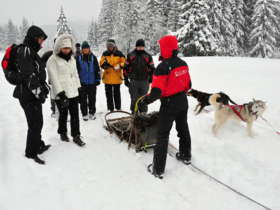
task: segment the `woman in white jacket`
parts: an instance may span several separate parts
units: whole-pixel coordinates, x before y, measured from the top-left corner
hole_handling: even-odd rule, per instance
[[[69,142],[69,138],[67,134],[67,116],[69,111],[70,115],[71,133],[73,140],[76,144],[80,146],[84,146],[86,144],[81,140],[80,133],[79,111],[78,107],[79,95],[78,89],[81,87],[80,80],[78,74],[76,65],[76,61],[73,54],[75,45],[72,35],[65,34],[58,37],[55,43],[54,50],[53,54],[47,63],[47,67],[49,79],[52,85],[53,96],[52,96],[56,103],[60,113],[59,118],[58,132],[60,135],[62,141]]]

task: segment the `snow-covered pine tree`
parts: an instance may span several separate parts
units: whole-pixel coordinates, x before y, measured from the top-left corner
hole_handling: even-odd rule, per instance
[[[254,8],[254,6],[255,0],[244,0],[245,6],[245,39],[245,53],[248,57],[250,54],[250,52],[251,48],[249,38],[250,40],[250,34],[252,30],[252,19]]]
[[[277,2],[273,0],[257,0],[254,6],[252,21],[252,30],[250,34],[250,43],[252,47],[250,54],[251,56],[267,58],[268,57],[273,57],[276,50],[275,48],[276,44],[276,38],[278,34],[279,26],[279,18],[277,15],[280,8]]]
[[[18,32],[17,28],[12,21],[13,20],[9,20],[8,22],[6,36],[6,44],[9,45],[16,43],[17,43]]]
[[[179,41],[180,48],[185,56],[208,56],[216,54],[217,48],[215,37],[213,35],[213,29],[209,22],[207,14],[208,9],[209,10],[208,6],[204,0],[190,0],[184,5],[182,5],[185,11],[181,16],[185,21],[186,24],[177,32],[177,36]]]
[[[179,7],[180,5],[178,0],[171,0],[169,7],[168,19],[167,26],[168,30],[170,30],[172,32],[177,32],[175,31],[179,30],[179,17],[180,11]]]
[[[117,3],[113,26],[113,30],[112,37],[114,38],[117,43],[119,50],[126,52],[127,50],[128,41],[129,43],[130,33],[131,33],[128,28],[130,27],[130,22],[128,22],[129,14],[131,14],[131,11],[129,10],[131,6],[131,1],[121,0],[117,0],[116,3]]]
[[[128,8],[125,18],[126,27],[126,31],[124,33],[126,37],[127,42],[126,43],[124,51],[125,53],[129,53],[134,47],[135,49],[135,42],[140,38],[144,38],[144,33],[143,35],[144,30],[144,26],[143,9],[141,2],[142,1],[134,0],[127,0]]]
[[[97,24],[93,19],[89,27],[88,34],[88,39],[89,43],[93,49],[97,50],[98,48],[98,31]]]
[[[19,28],[19,37],[18,37],[20,42],[22,42],[24,39],[28,30],[29,26],[28,20],[25,18],[23,18],[22,21],[22,23],[20,27]]]
[[[6,45],[6,32],[3,26],[2,28],[0,25],[0,51],[5,49]]]
[[[166,25],[166,19],[164,15],[164,8],[161,1],[153,0],[148,0],[146,4],[146,9],[145,26],[145,30],[144,28],[145,34],[145,38],[147,46],[147,48],[150,52],[151,53],[155,55],[159,52],[159,48],[158,41],[162,36],[167,34],[168,32]]]
[[[111,38],[112,38],[113,34],[114,24],[113,19],[114,21],[114,12],[115,8],[112,7],[116,4],[113,4],[113,0],[103,0],[102,5],[102,6],[98,21],[99,37],[99,42],[104,46],[106,41]]]
[[[60,36],[62,34],[72,34],[72,31],[69,25],[68,26],[68,22],[64,12],[63,7],[61,7],[60,13],[59,17],[57,21],[57,32],[56,37]]]
[[[208,19],[209,17],[209,22],[213,29],[213,35],[215,39],[216,41],[217,39],[217,51],[216,51],[218,55],[223,55],[225,54],[224,45],[225,40],[223,35],[222,32],[224,20],[223,19],[222,5],[220,0],[213,0],[208,2],[209,8]]]
[[[245,29],[246,21],[245,13],[246,11],[246,7],[244,1],[245,0],[233,0],[233,5],[232,3],[233,8],[232,9],[233,15],[233,19],[234,35],[236,39],[237,43],[237,51],[238,55],[244,55],[246,50],[245,44],[246,36],[246,27]]]

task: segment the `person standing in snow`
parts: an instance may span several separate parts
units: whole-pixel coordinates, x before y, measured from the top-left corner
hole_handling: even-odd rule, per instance
[[[46,83],[46,75],[45,66],[37,52],[41,49],[42,44],[47,38],[47,36],[42,29],[36,26],[31,26],[28,30],[26,36],[22,45],[19,45],[17,52],[17,64],[21,80],[17,85],[14,91],[13,96],[19,100],[21,106],[24,110],[28,126],[27,140],[26,145],[25,156],[31,159],[40,164],[45,164],[45,161],[37,156],[47,151],[50,147],[50,145],[45,145],[45,144],[41,137],[41,133],[43,126],[43,120],[42,105],[45,101],[49,92],[48,87]]]
[[[73,54],[75,46],[74,41],[72,36],[68,34],[65,34],[58,37],[55,43],[54,49],[54,53],[48,61],[47,64],[47,68],[50,81],[52,85],[53,91],[53,99],[55,99],[59,112],[58,128],[58,132],[62,141],[69,142],[69,138],[67,134],[67,122],[68,110],[70,114],[71,135],[73,138],[74,143],[80,146],[84,146],[85,144],[81,139],[78,104],[79,98],[79,92],[78,90],[81,86],[76,65],[76,61]]]
[[[125,63],[125,57],[122,52],[118,50],[116,44],[114,40],[111,39],[107,41],[107,49],[103,54],[100,61],[100,65],[103,70],[104,68],[104,71],[102,77],[103,82],[105,85],[105,89],[107,101],[107,109],[112,112],[114,109],[119,110],[121,110],[121,98],[120,87],[123,82],[123,70]]]
[[[75,48],[75,58],[76,58],[81,55],[81,44],[80,43],[76,43],[75,46],[76,50]]]
[[[129,89],[129,90],[131,97],[131,105],[130,110],[131,108],[132,113],[134,113],[135,104],[138,98],[142,96],[146,95],[149,89],[149,86],[152,81],[152,76],[155,69],[153,60],[152,56],[145,51],[145,42],[143,39],[139,39],[136,43],[136,48],[135,50],[128,54],[127,58],[124,72],[125,80],[125,84]],[[148,110],[148,107],[146,106],[139,112],[144,112],[145,114]]]
[[[154,150],[154,154],[153,163],[148,168],[149,170],[155,177],[162,178],[165,171],[169,137],[170,131],[175,120],[176,124],[176,129],[178,133],[179,141],[179,153],[176,154],[176,158],[186,164],[190,164],[191,160],[191,139],[187,119],[188,107],[187,92],[191,87],[191,80],[187,63],[178,57],[178,42],[176,36],[165,36],[159,40],[162,61],[155,71],[153,76],[152,89],[150,95],[145,96],[139,103],[139,107],[143,107],[159,99],[161,100],[161,105],[159,115],[158,137],[157,144]]]
[[[91,52],[89,43],[85,41],[82,44],[82,54],[76,58],[78,73],[79,71],[80,81],[82,86],[80,89],[80,100],[81,110],[83,117],[84,122],[89,120],[89,119],[93,120],[97,117],[95,117],[96,109],[96,96],[97,86],[100,85],[100,71],[99,64],[97,58],[92,52]]]

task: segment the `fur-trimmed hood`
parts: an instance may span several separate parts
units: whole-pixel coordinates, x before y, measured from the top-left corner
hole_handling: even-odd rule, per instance
[[[71,43],[72,52],[74,53],[75,49],[75,42],[73,36],[69,34],[64,34],[62,35],[61,35],[56,39],[54,47],[54,51],[56,55],[59,54],[61,48],[63,48],[62,46],[64,42],[65,44],[65,42],[68,38]]]

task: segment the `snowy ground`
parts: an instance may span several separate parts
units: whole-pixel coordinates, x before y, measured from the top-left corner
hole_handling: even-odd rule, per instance
[[[47,162],[47,166],[40,166],[24,157],[26,126],[24,115],[17,101],[11,97],[13,88],[7,84],[1,72],[0,77],[1,88],[0,96],[0,210],[95,210],[109,210],[113,209],[128,210],[179,210],[183,209],[202,210],[257,210],[262,208],[246,200],[177,162],[173,158],[168,157],[165,180],[157,180],[146,172],[146,166],[152,161],[152,153],[144,154],[135,154],[133,150],[127,151],[127,145],[118,141],[114,136],[110,136],[103,128],[104,121],[102,112],[106,111],[104,87],[99,87],[97,100],[98,120],[85,123],[81,121],[81,130],[87,146],[81,149],[72,143],[62,143],[56,134],[57,122],[50,118],[49,103],[45,104],[44,108],[45,126],[43,132],[43,136],[46,142],[53,145],[50,151],[42,156]],[[259,121],[254,125],[255,138],[247,137],[244,124],[229,123],[221,132],[218,138],[212,137],[211,128],[213,121],[213,113],[203,113],[199,116],[194,116],[192,111],[197,103],[190,98],[189,122],[192,138],[194,163],[217,178],[249,196],[275,210],[280,209],[279,195],[280,191],[280,169],[279,162],[280,138],[263,121]],[[278,81],[280,77],[280,60],[272,60],[237,58],[185,58],[189,64],[194,88],[208,92],[225,91],[238,103],[245,103],[253,98],[262,99],[268,102],[268,109],[265,116],[279,129],[280,103]],[[129,97],[127,89],[122,87],[123,108],[127,110],[129,106]],[[177,146],[176,133],[173,129],[171,136],[171,142]],[[158,110],[159,102],[150,106],[150,110]]]

